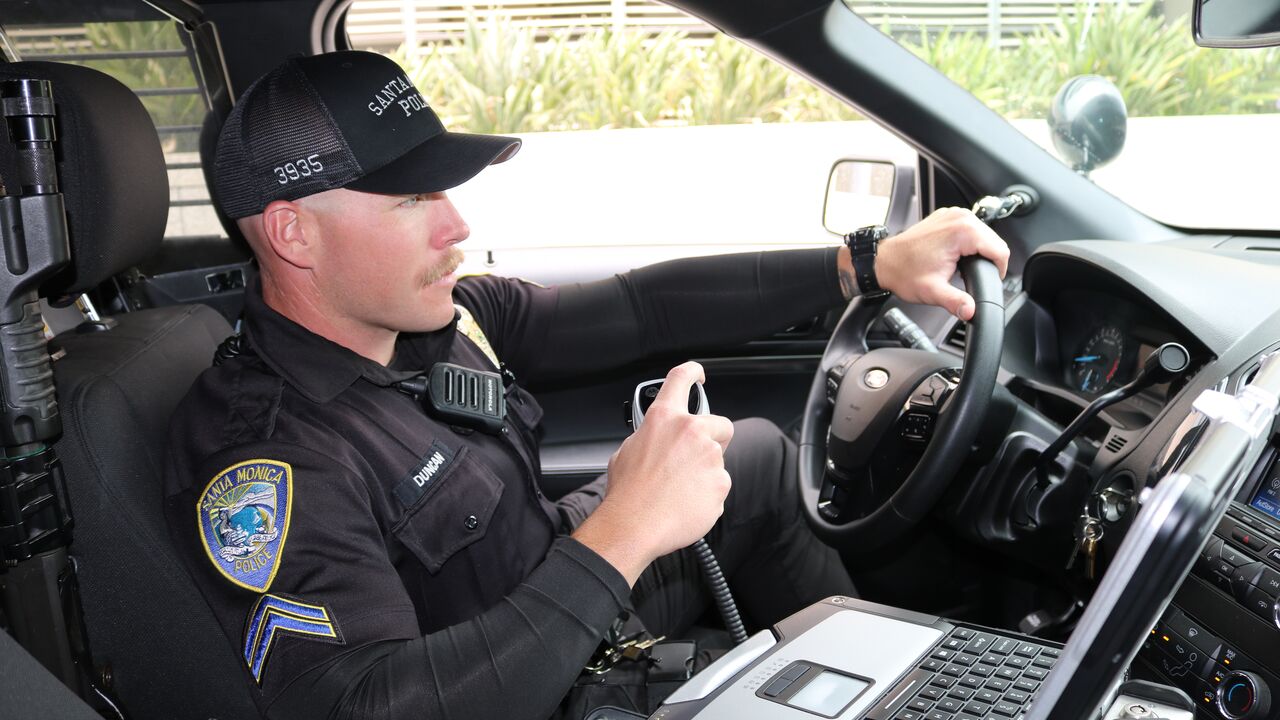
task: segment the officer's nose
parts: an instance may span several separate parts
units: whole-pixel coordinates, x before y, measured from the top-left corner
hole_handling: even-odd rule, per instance
[[[469,227],[449,198],[443,192],[439,194],[437,208],[439,212],[437,216],[438,220],[433,231],[431,241],[432,246],[439,249],[460,243],[468,238],[470,233]]]

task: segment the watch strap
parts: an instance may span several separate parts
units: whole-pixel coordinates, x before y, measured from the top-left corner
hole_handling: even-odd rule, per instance
[[[878,250],[878,244],[889,236],[888,229],[881,225],[873,225],[857,229],[846,236],[846,243],[850,251],[851,259],[860,296],[869,299],[879,299],[891,294],[879,285],[875,270],[875,260]]]

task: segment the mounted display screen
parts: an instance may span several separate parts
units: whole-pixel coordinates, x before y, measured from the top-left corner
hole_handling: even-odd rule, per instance
[[[1280,520],[1280,463],[1272,466],[1265,479],[1250,502],[1250,506]]]

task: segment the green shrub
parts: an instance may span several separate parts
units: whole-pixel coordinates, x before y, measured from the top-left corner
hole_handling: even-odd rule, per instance
[[[703,44],[693,43],[685,32],[667,31],[656,34],[598,29],[581,32],[564,31],[539,41],[532,28],[518,28],[491,19],[483,24],[470,20],[462,37],[448,42],[424,45],[413,52],[402,46],[392,53],[447,124],[476,132],[519,132],[734,123],[851,119],[859,117],[854,111],[785,68],[723,35]]]
[[[1060,14],[1058,28],[1042,30],[1029,37],[1013,55],[1018,65],[1040,70],[1026,87],[1028,102],[1019,112],[1025,116],[1042,116],[1055,89],[1074,75],[1093,73],[1108,77],[1118,86],[1132,116],[1193,115],[1245,112],[1244,96],[1264,92],[1270,82],[1273,103],[1280,95],[1280,70],[1246,77],[1250,63],[1259,57],[1246,51],[1209,50],[1195,45],[1185,23],[1166,23],[1157,11],[1155,0],[1136,6],[1103,5],[1096,8],[1092,22],[1087,22],[1085,5],[1077,5],[1072,15]],[[1278,61],[1280,54],[1263,52]]]
[[[709,42],[696,42],[681,32],[614,32],[602,29],[558,33],[539,41],[533,30],[491,20],[483,25],[470,21],[461,40],[424,46],[413,53],[402,47],[394,54],[448,124],[486,133],[736,123],[841,120],[859,118],[858,113],[797,75],[737,41],[718,35]],[[922,28],[896,33],[899,42],[1006,117],[1044,117],[1055,92],[1070,76],[1099,73],[1117,83],[1132,116],[1280,112],[1280,50],[1210,50],[1195,46],[1184,23],[1166,23],[1153,0],[1138,5],[1096,5],[1091,14],[1084,3],[1007,47],[994,47],[982,33],[946,31],[930,34]]]
[[[60,52],[119,52],[161,50],[184,50],[172,21],[145,21],[147,22],[93,23],[84,25],[87,46],[72,46],[64,44],[57,48]],[[170,57],[146,57],[84,60],[78,63],[107,73],[135,91],[147,89],[193,88],[198,85],[189,59],[182,55]],[[207,108],[200,93],[174,95],[154,95],[142,97],[142,102],[158,127],[201,125]],[[198,134],[193,132],[164,133],[162,138],[167,150],[193,151],[198,148]]]

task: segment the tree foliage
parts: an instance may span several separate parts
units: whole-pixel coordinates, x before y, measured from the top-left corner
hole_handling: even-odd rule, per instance
[[[762,122],[794,122],[857,119],[857,112],[794,73],[736,41],[719,35],[708,41],[694,39],[682,32],[615,32],[605,29],[558,33],[539,41],[533,30],[492,20],[482,23],[471,21],[461,39],[414,48],[401,47],[394,54],[449,125],[478,132],[517,132]],[[1044,117],[1053,96],[1064,81],[1079,74],[1101,74],[1117,84],[1132,116],[1230,114],[1280,112],[1280,50],[1214,50],[1196,47],[1185,24],[1166,22],[1154,0],[1139,5],[1103,4],[1090,9],[1083,4],[1007,46],[993,46],[983,33],[946,31],[930,34],[921,29],[897,34],[900,43],[1008,118]]]

